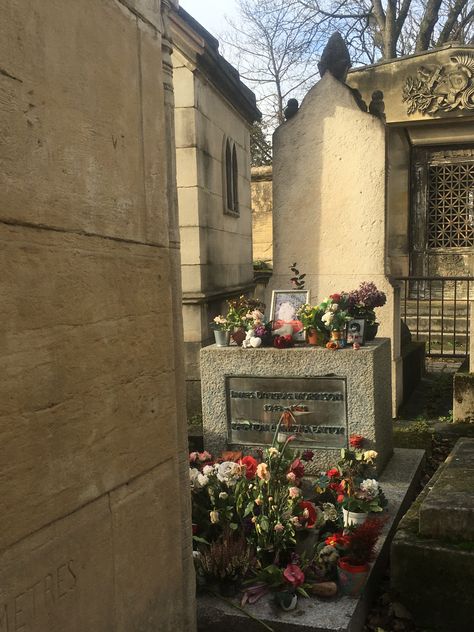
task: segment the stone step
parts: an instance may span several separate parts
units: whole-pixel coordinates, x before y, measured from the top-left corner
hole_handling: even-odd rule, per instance
[[[417,325],[419,331],[429,331],[430,327],[432,332],[442,333],[454,333],[465,334],[469,327],[467,327],[466,319],[455,318],[450,316],[444,316],[444,318],[438,317],[429,319],[429,316],[424,316],[420,315],[418,319],[414,316],[408,316],[405,320],[405,322],[412,334],[417,331]]]

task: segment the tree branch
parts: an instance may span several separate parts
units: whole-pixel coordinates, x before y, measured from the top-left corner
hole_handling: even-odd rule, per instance
[[[428,0],[425,11],[420,26],[415,48],[415,52],[419,52],[428,50],[435,25],[439,18],[439,10],[443,0]]]

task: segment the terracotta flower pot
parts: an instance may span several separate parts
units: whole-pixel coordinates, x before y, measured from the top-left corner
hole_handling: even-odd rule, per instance
[[[339,559],[337,569],[340,592],[344,595],[354,597],[358,597],[361,593],[366,583],[370,568],[368,564],[362,565],[353,565],[348,562],[348,558],[343,557]]]
[[[368,517],[368,513],[364,512],[352,512],[347,510],[343,507],[342,509],[343,513],[343,523],[345,528],[352,525],[356,526],[362,524],[366,521]]]
[[[318,331],[312,327],[308,327],[306,331],[306,340],[309,345],[317,345],[319,341],[320,337]]]

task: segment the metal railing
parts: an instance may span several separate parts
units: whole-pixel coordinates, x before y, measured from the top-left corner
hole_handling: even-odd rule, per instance
[[[457,358],[466,357],[469,353],[470,317],[470,300],[474,298],[474,277],[399,277],[395,279],[401,284],[401,318],[409,329],[413,340],[426,342],[426,352],[428,356]]]

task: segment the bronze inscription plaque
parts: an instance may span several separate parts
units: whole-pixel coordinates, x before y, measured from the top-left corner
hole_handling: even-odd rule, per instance
[[[336,449],[347,447],[347,420],[346,379],[334,377],[293,378],[236,377],[226,377],[226,386],[228,421],[228,444],[255,445],[266,445],[271,444],[277,425],[284,412],[291,411],[286,417],[286,424],[282,424],[281,430],[298,436],[293,444],[307,447]]]

